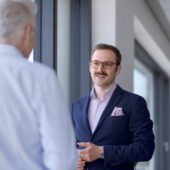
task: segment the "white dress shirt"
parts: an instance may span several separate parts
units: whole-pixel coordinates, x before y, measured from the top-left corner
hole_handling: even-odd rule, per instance
[[[105,92],[102,99],[101,100],[97,98],[97,97],[95,93],[95,89],[93,88],[91,92],[90,98],[90,102],[88,112],[88,117],[91,130],[91,131],[93,134],[95,130],[99,120],[105,108],[116,88],[116,84],[115,83],[112,87]]]
[[[0,46],[0,170],[75,170],[77,155],[75,147],[75,138],[71,121],[57,78],[55,72],[51,69],[37,62],[31,63],[26,60],[16,48],[10,45],[1,45]]]

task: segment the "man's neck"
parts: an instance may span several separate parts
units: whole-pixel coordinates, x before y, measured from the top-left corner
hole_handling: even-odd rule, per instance
[[[106,87],[97,86],[97,85],[94,86],[95,90],[96,97],[100,100],[102,100],[104,95],[106,91],[112,87],[115,83],[111,84],[110,86]]]

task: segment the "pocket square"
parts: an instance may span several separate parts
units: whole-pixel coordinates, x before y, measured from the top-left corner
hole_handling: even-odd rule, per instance
[[[114,107],[113,111],[111,115],[112,116],[124,116],[124,115],[123,111],[121,107]]]

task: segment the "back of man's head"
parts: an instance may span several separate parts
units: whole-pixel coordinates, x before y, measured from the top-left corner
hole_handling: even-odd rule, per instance
[[[27,24],[31,24],[34,28],[35,26],[35,19],[36,7],[32,0],[0,0],[0,40],[2,39],[7,41],[10,42],[15,42],[20,38],[23,33],[24,29]]]

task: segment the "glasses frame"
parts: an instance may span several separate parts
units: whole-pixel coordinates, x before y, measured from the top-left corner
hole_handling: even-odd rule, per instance
[[[104,70],[108,70],[112,69],[112,68],[114,64],[116,65],[118,64],[110,61],[106,61],[102,62],[98,60],[90,60],[89,64],[91,64],[89,65],[95,69],[98,69],[102,64],[102,68],[106,69]],[[112,64],[113,65],[109,68],[105,68],[104,63],[105,63],[108,62]],[[92,64],[94,61],[99,62],[99,66],[98,67],[94,67]]]

